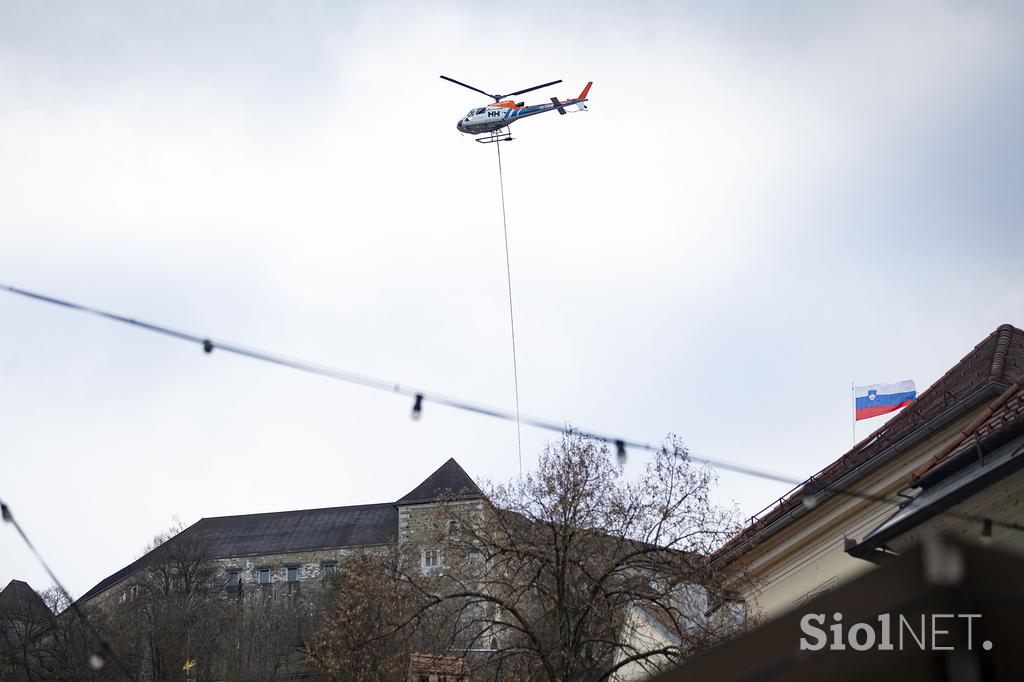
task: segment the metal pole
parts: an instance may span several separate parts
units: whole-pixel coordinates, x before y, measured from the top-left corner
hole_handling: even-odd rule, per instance
[[[852,446],[856,446],[857,441],[856,438],[856,399],[854,382],[851,382],[852,418],[852,437],[853,439]]]

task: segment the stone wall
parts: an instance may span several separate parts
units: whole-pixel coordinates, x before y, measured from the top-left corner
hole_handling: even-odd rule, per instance
[[[222,573],[225,586],[229,589],[239,589],[246,595],[258,593],[273,598],[305,592],[318,592],[323,588],[326,575],[325,566],[334,563],[340,566],[346,558],[360,549],[350,547],[287,553],[212,559]],[[147,570],[143,568],[138,572],[127,577],[90,599],[89,605],[112,606],[132,598],[131,587],[139,582]],[[298,580],[289,583],[286,572],[287,567],[298,567]],[[270,584],[259,584],[259,570],[270,569]],[[227,585],[232,570],[239,571],[240,585]]]

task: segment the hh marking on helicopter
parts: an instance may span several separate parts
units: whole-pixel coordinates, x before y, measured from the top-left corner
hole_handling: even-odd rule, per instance
[[[579,111],[586,110],[587,95],[593,83],[589,81],[577,98],[561,101],[556,97],[551,97],[551,104],[526,105],[522,102],[503,99],[550,86],[562,82],[558,80],[503,95],[492,95],[472,86],[442,75],[441,78],[485,95],[495,100],[494,104],[470,110],[457,124],[457,128],[460,132],[475,135],[487,135],[486,139],[477,138],[476,142],[487,143],[512,140],[508,127],[517,120],[538,114],[556,110],[561,116],[566,114],[565,107],[576,105]]]

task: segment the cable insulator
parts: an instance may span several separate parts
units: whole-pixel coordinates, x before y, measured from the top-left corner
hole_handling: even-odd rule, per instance
[[[414,420],[419,420],[422,412],[422,408],[423,394],[416,394],[414,404],[411,413],[411,418]]]

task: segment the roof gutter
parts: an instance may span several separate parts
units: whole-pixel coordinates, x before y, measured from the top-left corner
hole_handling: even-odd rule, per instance
[[[1018,437],[993,454],[993,462],[987,463],[976,461],[972,462],[980,473],[963,485],[943,495],[933,502],[924,504],[914,512],[880,532],[875,531],[859,543],[847,549],[847,553],[856,558],[871,560],[870,555],[887,542],[897,537],[957,505],[1016,471],[1024,467],[1024,441]],[[923,498],[919,497],[908,504],[912,506]]]
[[[843,486],[865,475],[929,436],[1005,387],[1003,383],[989,383],[982,386],[973,393],[922,425],[891,446],[846,473],[816,494],[818,498],[818,505],[837,495],[829,489]],[[803,504],[794,504],[792,508],[760,531],[754,533],[735,548],[713,560],[712,564],[727,562],[737,554],[751,547],[755,539],[759,542],[766,540],[809,511]],[[801,489],[816,482],[813,477],[806,480]]]
[[[986,407],[986,409],[960,431],[955,438],[946,445],[927,462],[912,473],[911,484],[914,488],[922,485],[921,479],[930,471],[939,465],[994,414],[996,410],[1001,407],[1023,384],[1021,379],[1014,383]]]

